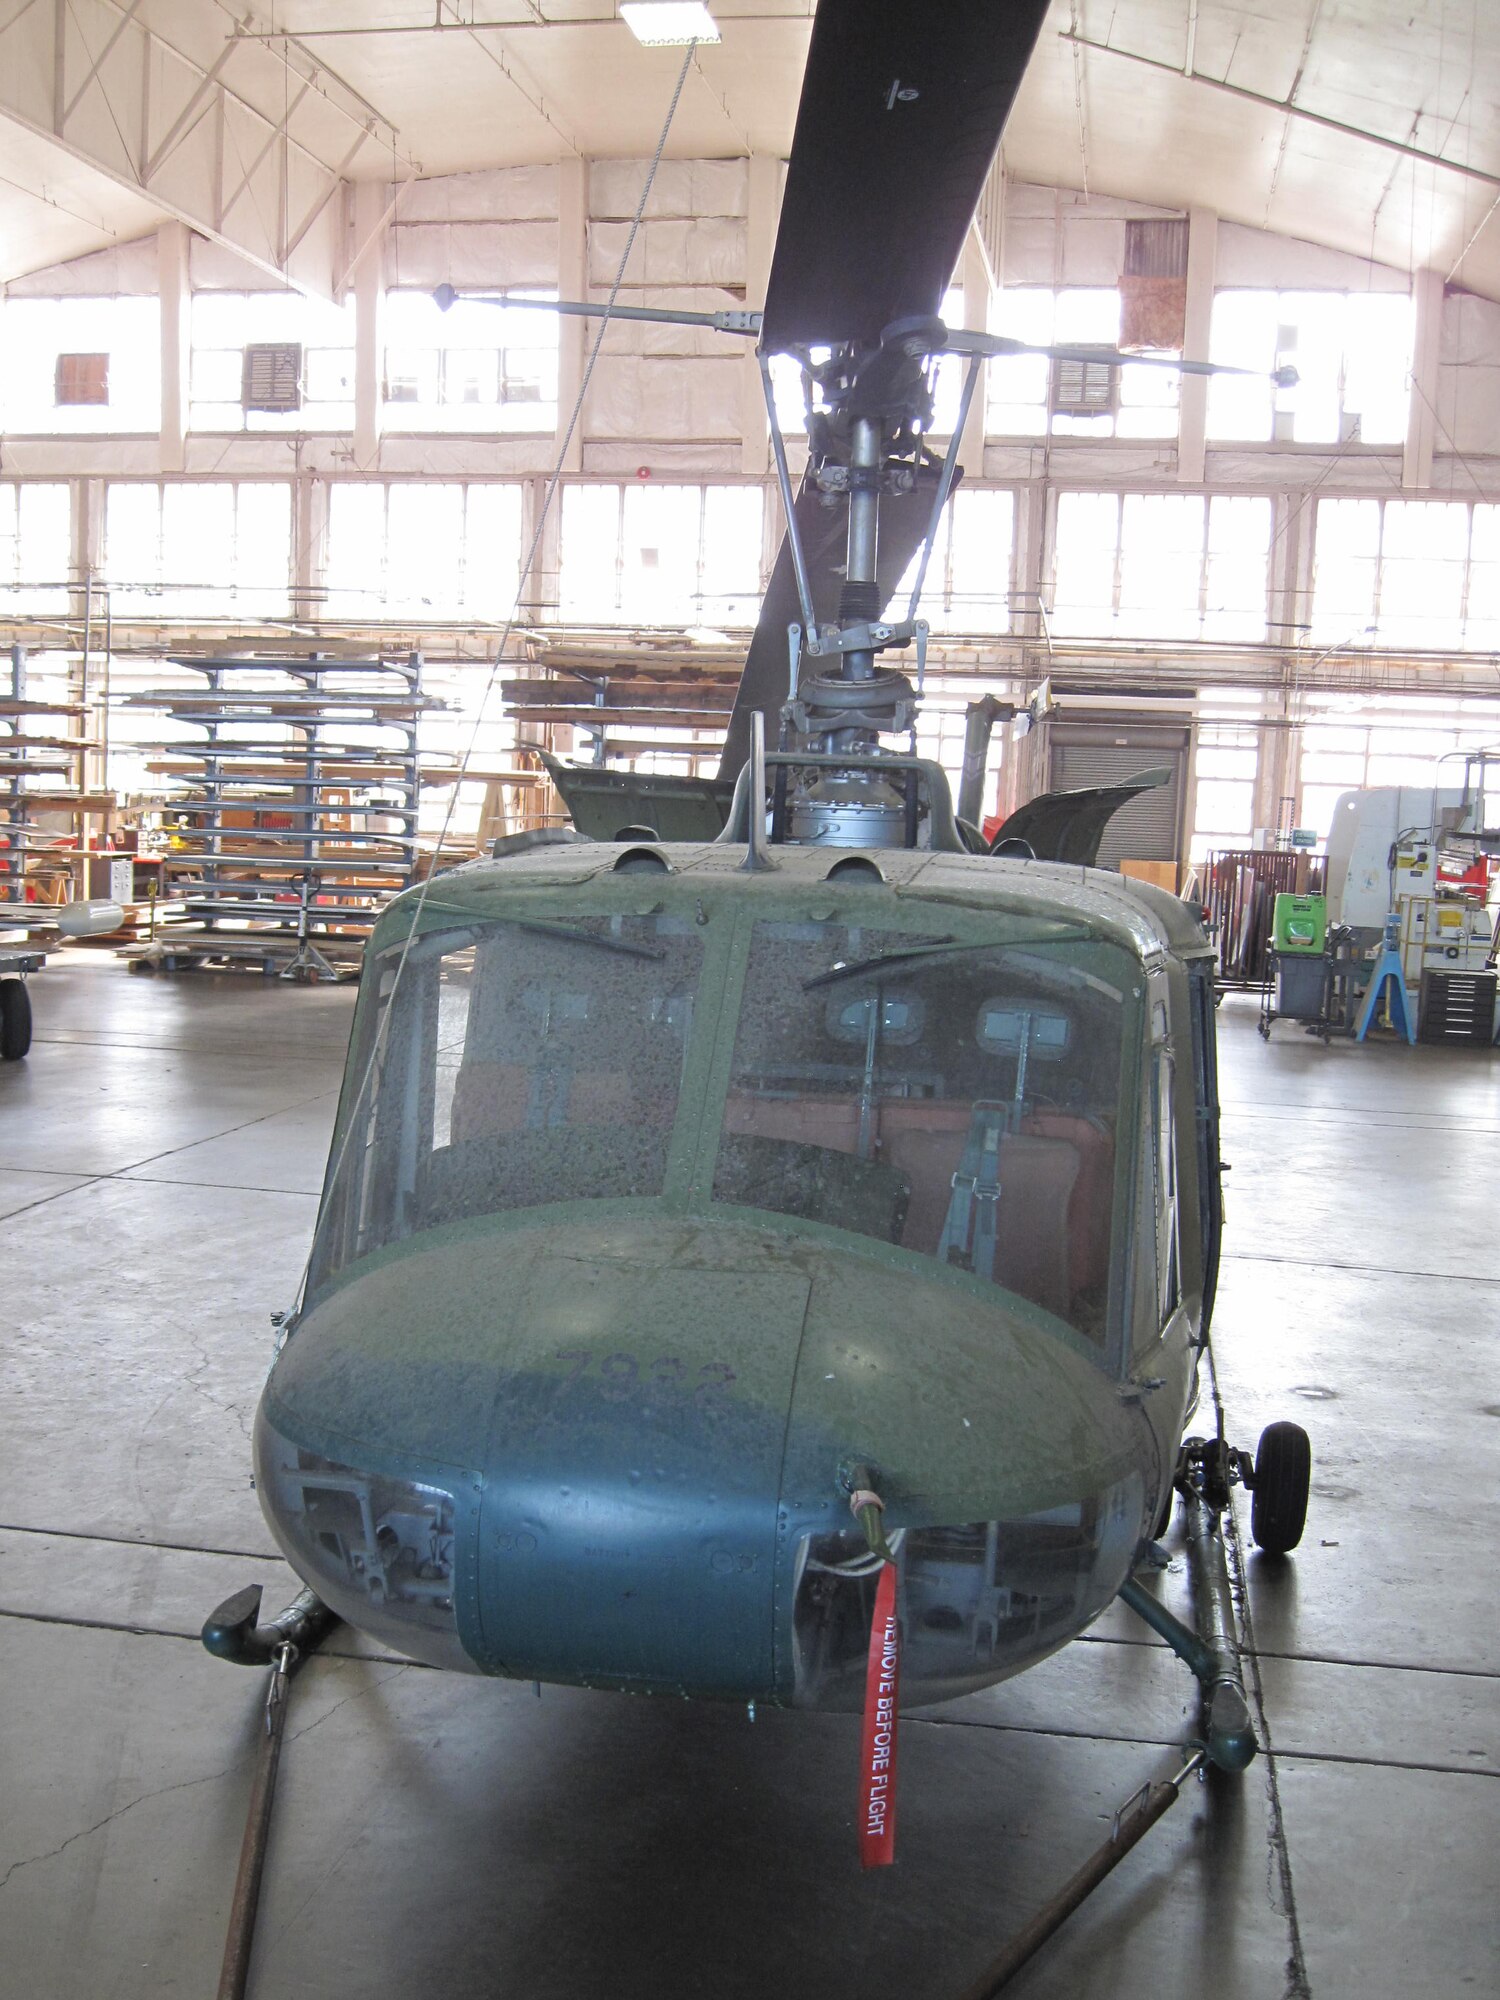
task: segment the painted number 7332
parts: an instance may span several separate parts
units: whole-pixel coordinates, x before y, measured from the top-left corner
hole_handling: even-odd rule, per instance
[[[589,1350],[557,1350],[554,1359],[567,1365],[563,1387],[586,1383],[605,1400],[691,1400],[697,1407],[707,1409],[721,1404],[737,1377],[729,1364],[718,1362],[693,1364],[668,1354],[642,1358],[628,1352],[614,1352],[600,1356]]]

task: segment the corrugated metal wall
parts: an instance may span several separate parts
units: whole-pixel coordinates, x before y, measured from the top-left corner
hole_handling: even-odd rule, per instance
[[[1050,789],[1070,789],[1121,782],[1147,769],[1168,766],[1173,774],[1169,782],[1132,800],[1110,820],[1101,843],[1098,866],[1116,869],[1122,859],[1174,862],[1182,858],[1183,803],[1189,740],[1188,728],[1074,725],[1052,725]]]

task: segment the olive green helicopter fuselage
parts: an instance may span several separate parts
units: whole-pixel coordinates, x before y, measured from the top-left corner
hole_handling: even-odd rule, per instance
[[[570,841],[452,870],[390,905],[369,945],[305,1298],[267,1383],[255,1428],[259,1494],[278,1541],[307,1584],[357,1628],[436,1666],[595,1687],[831,1708],[859,1706],[878,1566],[847,1505],[854,1470],[878,1491],[900,1576],[906,1700],[945,1700],[1020,1672],[1081,1631],[1113,1600],[1168,1499],[1214,1283],[1219,1209],[1211,949],[1192,912],[1171,895],[1094,869],[917,848],[861,856],[817,846],[775,848],[755,866],[743,842]]]

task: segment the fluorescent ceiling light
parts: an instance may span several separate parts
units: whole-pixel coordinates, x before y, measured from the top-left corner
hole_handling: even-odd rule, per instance
[[[684,46],[693,42],[718,43],[722,40],[717,26],[702,0],[621,0],[620,13],[639,42],[646,46]]]

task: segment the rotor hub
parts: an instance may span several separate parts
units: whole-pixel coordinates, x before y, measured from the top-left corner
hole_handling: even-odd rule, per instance
[[[794,844],[856,848],[898,848],[905,845],[906,804],[894,786],[877,772],[865,769],[824,773],[793,799],[790,816],[790,837]]]
[[[919,701],[910,680],[902,673],[882,670],[862,679],[836,674],[803,679],[794,698],[783,707],[783,720],[798,736],[829,751],[852,748],[858,741],[872,745],[880,735],[905,731],[913,726]]]

